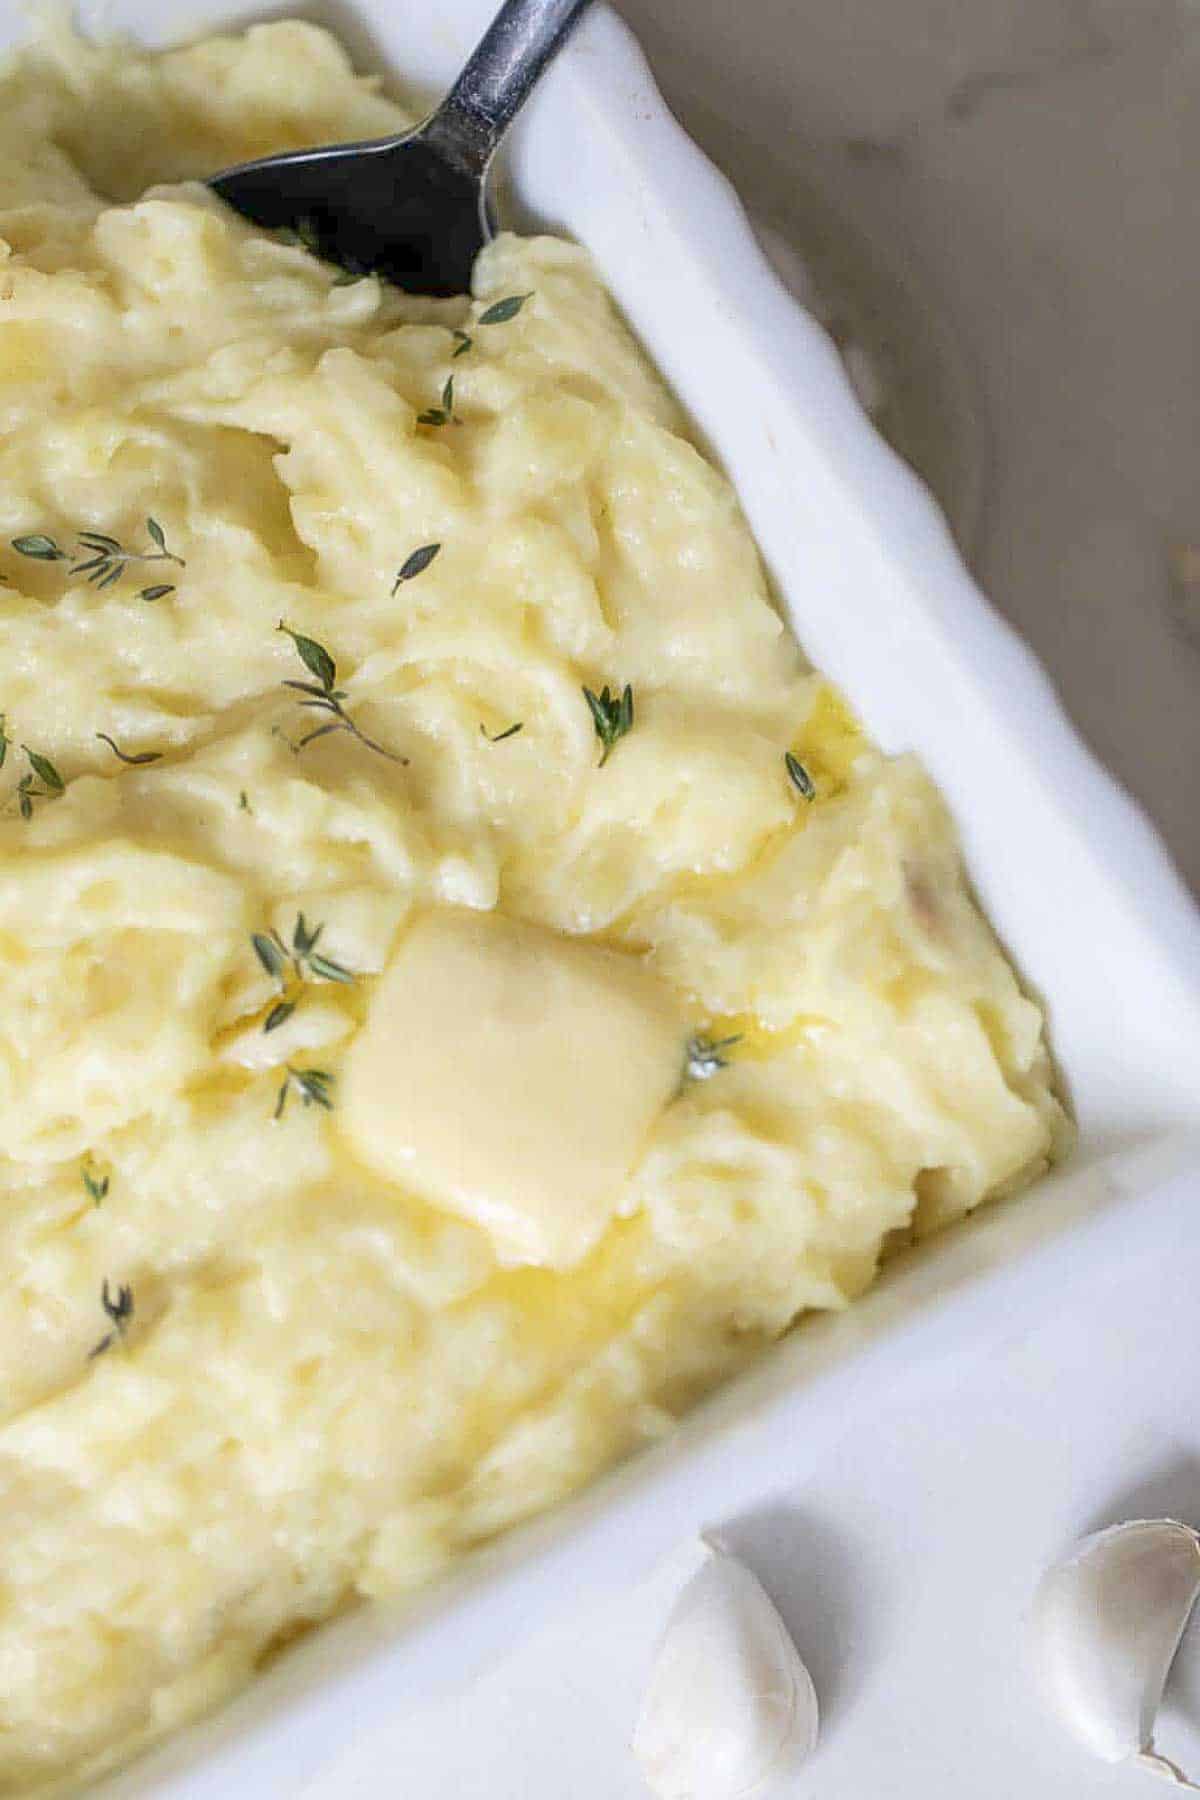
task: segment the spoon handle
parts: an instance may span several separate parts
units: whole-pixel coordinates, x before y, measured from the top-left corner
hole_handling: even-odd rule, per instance
[[[431,139],[462,168],[481,173],[506,130],[548,62],[556,55],[591,0],[505,0],[447,96],[425,127],[423,135]]]

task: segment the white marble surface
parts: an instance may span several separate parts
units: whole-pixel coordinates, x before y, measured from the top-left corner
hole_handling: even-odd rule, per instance
[[[675,106],[761,211],[848,281],[853,311],[878,327],[908,384],[902,426],[962,519],[986,587],[1043,654],[1084,732],[1157,818],[1191,880],[1200,883],[1200,594],[1171,588],[1172,550],[1200,539],[1200,248],[1195,199],[1200,161],[1200,11],[1161,0],[723,0],[624,0]],[[1200,1242],[1183,1234],[1065,1294],[1057,1315],[951,1367],[905,1373],[874,1412],[849,1418],[816,1479],[789,1489],[781,1446],[781,1495],[768,1510],[731,1526],[784,1608],[819,1684],[826,1724],[819,1755],[784,1786],[790,1800],[967,1795],[974,1800],[1095,1800],[1146,1791],[1146,1776],[1091,1766],[1042,1719],[1020,1655],[1021,1618],[1039,1565],[1078,1532],[1123,1515],[1172,1511],[1200,1523]],[[478,1685],[437,1707],[406,1713],[316,1774],[309,1800],[399,1794],[449,1800],[633,1800],[642,1792],[625,1748],[645,1662],[666,1607],[694,1552],[688,1544],[644,1587],[616,1593],[533,1636]],[[1163,1746],[1200,1762],[1200,1643],[1192,1637],[1178,1665]]]
[[[1196,203],[1200,150],[1200,7],[1192,0],[811,0],[622,0],[673,106],[754,205],[805,247],[857,269],[856,237],[885,270],[879,305],[895,281],[917,298],[883,326],[922,369],[948,355],[960,386],[973,387],[978,427],[954,433],[972,458],[983,443],[982,512],[972,554],[988,592],[1041,653],[1087,738],[1156,818],[1193,885],[1200,882],[1200,578],[1185,592],[1170,574],[1177,549],[1200,540],[1200,242]],[[944,459],[936,421],[917,421],[933,465]],[[953,500],[963,471],[949,468],[941,481]]]

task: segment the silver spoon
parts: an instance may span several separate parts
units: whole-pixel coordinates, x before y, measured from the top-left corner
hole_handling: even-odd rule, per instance
[[[474,259],[492,234],[486,179],[497,146],[546,65],[561,47],[590,0],[506,0],[453,86],[435,112],[414,130],[401,136],[287,153],[247,163],[213,176],[208,184],[234,209],[261,227],[292,229],[318,254],[354,273],[377,272],[405,290],[437,296],[468,292]]]

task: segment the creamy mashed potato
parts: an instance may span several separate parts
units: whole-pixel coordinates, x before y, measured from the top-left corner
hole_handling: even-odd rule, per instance
[[[190,179],[261,151],[388,130],[400,116],[315,28],[281,22],[155,58],[87,46],[46,25],[0,79],[0,1145],[0,1792],[76,1780],[235,1689],[276,1646],[350,1601],[420,1584],[464,1549],[574,1489],[811,1308],[841,1307],[867,1286],[889,1241],[943,1225],[1040,1170],[1061,1137],[1041,1021],[965,890],[950,820],[919,766],[878,754],[781,625],[733,493],[688,440],[680,413],[615,315],[589,257],[567,242],[502,236],[479,260],[473,299],[412,300],[247,228]],[[584,688],[613,702],[618,730],[606,759]]]

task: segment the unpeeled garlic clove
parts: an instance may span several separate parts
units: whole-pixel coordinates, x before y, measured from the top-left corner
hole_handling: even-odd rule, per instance
[[[1044,1575],[1035,1599],[1031,1623],[1033,1661],[1050,1704],[1068,1730],[1098,1757],[1113,1763],[1132,1758],[1190,1788],[1194,1785],[1154,1749],[1153,1729],[1170,1668],[1200,1588],[1200,1536],[1188,1526],[1168,1519],[1122,1523],[1081,1540],[1072,1553]]]
[[[649,1788],[663,1800],[742,1800],[815,1747],[818,1727],[818,1705],[811,1679],[776,1609],[756,1577],[734,1556],[717,1549],[679,1595],[661,1639],[634,1734],[633,1749]]]

